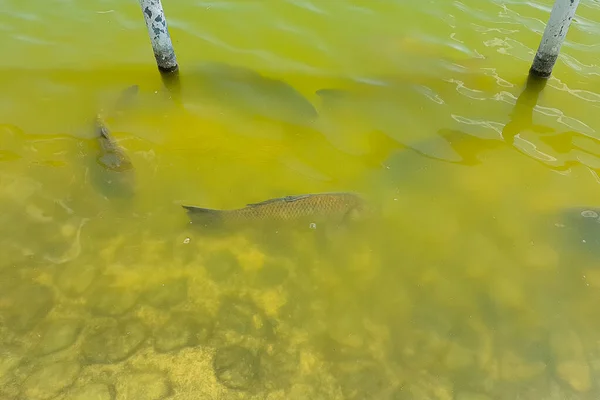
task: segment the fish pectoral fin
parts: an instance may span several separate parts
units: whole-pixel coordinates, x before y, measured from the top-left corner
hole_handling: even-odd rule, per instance
[[[217,223],[221,222],[222,211],[215,209],[203,208],[199,207],[182,205],[182,206],[187,212],[190,219],[190,222],[195,223],[202,225],[213,225]]]

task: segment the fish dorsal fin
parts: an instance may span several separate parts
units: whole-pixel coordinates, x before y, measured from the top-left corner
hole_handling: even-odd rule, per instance
[[[305,194],[301,195],[292,195],[278,198],[270,199],[263,201],[255,203],[250,203],[246,205],[249,207],[253,207],[260,206],[272,203],[284,201],[287,202],[292,202],[296,201],[310,197],[310,194]]]
[[[287,196],[283,198],[286,202],[292,202],[307,198],[311,196],[310,194],[304,194],[302,195],[295,195]]]

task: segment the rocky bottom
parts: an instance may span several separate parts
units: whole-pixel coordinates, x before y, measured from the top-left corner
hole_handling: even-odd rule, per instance
[[[343,246],[346,256],[308,256],[304,250],[292,255],[272,254],[243,236],[191,240],[182,234],[173,250],[153,235],[110,238],[100,253],[83,251],[71,258],[55,254],[52,259],[25,257],[20,262],[0,264],[0,400],[116,400],[259,399],[263,400],[348,399],[406,400],[595,399],[600,397],[600,330],[595,327],[600,279],[593,279],[593,266],[581,264],[587,280],[583,281],[562,269],[551,247],[517,256],[524,264],[515,263],[516,256],[502,252],[491,239],[477,232],[466,233],[462,247],[449,247],[465,265],[441,267],[427,259],[427,254],[410,255],[410,241],[398,253],[398,258],[382,259],[368,246]],[[76,220],[63,230],[66,242],[76,240]],[[552,300],[546,293],[558,287]],[[74,251],[64,244],[67,256]],[[303,250],[307,243],[294,242]]]
[[[390,399],[488,400],[501,399],[592,399],[598,392],[596,378],[600,372],[600,352],[593,331],[587,337],[565,324],[555,326],[545,334],[524,334],[506,331],[500,326],[493,326],[476,316],[458,328],[450,316],[434,312],[416,309],[413,316],[384,324],[365,314],[322,319],[317,310],[311,319],[290,304],[282,304],[275,314],[257,300],[265,291],[263,279],[258,279],[260,290],[242,295],[220,294],[217,302],[199,304],[186,294],[199,291],[210,292],[207,286],[196,287],[179,279],[171,285],[159,286],[174,289],[172,296],[156,287],[147,292],[156,294],[150,303],[143,296],[124,296],[119,288],[102,292],[101,301],[97,301],[97,288],[86,293],[94,299],[69,299],[73,290],[61,292],[59,284],[25,283],[24,278],[6,272],[2,277],[15,279],[14,289],[0,293],[0,398],[8,400],[55,400],[266,399]],[[37,297],[30,302],[27,294]]]

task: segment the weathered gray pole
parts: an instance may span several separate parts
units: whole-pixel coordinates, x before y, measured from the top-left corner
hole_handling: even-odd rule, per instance
[[[178,71],[178,65],[170,36],[162,5],[160,0],[139,0],[144,16],[156,61],[159,70],[163,75]]]
[[[560,49],[565,38],[580,0],[555,0],[548,23],[545,28],[540,44],[529,72],[530,75],[541,78],[546,78],[550,77],[553,68],[559,55]]]

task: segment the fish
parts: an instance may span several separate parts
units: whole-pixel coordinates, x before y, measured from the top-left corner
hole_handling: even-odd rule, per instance
[[[436,96],[418,85],[391,82],[381,86],[362,84],[349,89],[323,88],[314,93],[320,100],[320,115],[323,119],[332,118],[334,123],[324,129],[324,134],[331,140],[344,145],[363,136],[368,132],[376,130],[387,136],[401,148],[411,149],[429,158],[451,162],[459,162],[463,159],[438,132],[449,123],[446,103],[433,106],[430,96]],[[427,125],[428,129],[422,129],[423,124]],[[424,137],[423,132],[430,132]]]
[[[134,170],[133,164],[128,156],[125,152],[114,139],[102,118],[98,115],[95,121],[95,127],[99,144],[100,144],[100,152],[97,157],[98,163],[104,168],[111,171],[120,172],[125,172]]]
[[[318,113],[314,105],[297,89],[285,81],[270,77],[244,67],[216,62],[210,62],[198,66],[186,77],[187,81],[185,89],[186,93],[190,93],[194,99],[197,95],[201,98],[212,100],[248,115],[265,118],[298,126],[310,126],[318,117]]]
[[[120,114],[124,110],[132,108],[134,104],[134,99],[136,98],[139,91],[139,85],[131,85],[122,91],[120,95],[117,100],[113,109],[113,113]]]
[[[244,208],[226,210],[214,209],[183,205],[187,211],[191,224],[196,224],[208,227],[239,226],[254,226],[262,224],[293,225],[316,229],[322,224],[343,224],[363,220],[371,211],[370,207],[360,194],[349,192],[330,192],[321,193],[293,195],[265,200],[261,202],[247,204]]]
[[[99,190],[108,197],[128,197],[133,195],[135,184],[135,168],[129,157],[123,149],[115,140],[103,119],[98,115],[95,120],[95,129],[99,146],[99,151],[95,159],[96,164],[91,167],[93,181]]]
[[[94,120],[94,132],[95,138],[99,146],[98,152],[95,159],[97,165],[92,165],[92,179],[100,191],[108,197],[128,197],[133,196],[135,184],[135,168],[130,158],[125,151],[117,142],[114,138],[101,113],[97,113]],[[137,84],[124,90],[119,97],[112,112],[116,113],[131,106],[133,96],[137,94],[138,90]]]

